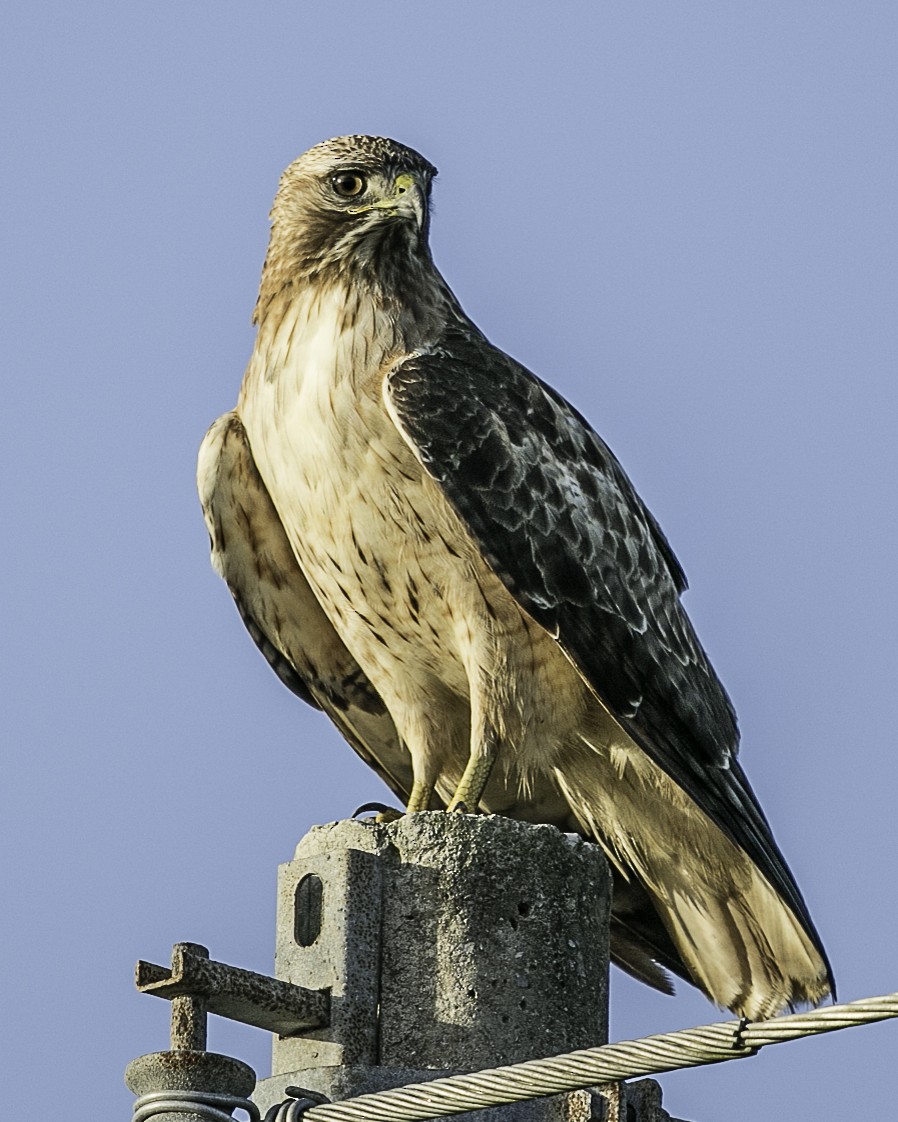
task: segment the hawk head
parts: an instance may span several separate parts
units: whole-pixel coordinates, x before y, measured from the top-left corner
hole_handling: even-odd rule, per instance
[[[364,280],[390,287],[390,279],[414,261],[429,261],[428,237],[430,188],[437,169],[415,151],[386,137],[348,136],[332,139],[316,145],[291,164],[283,174],[271,213],[272,227],[260,304],[266,289],[280,291],[286,283],[343,279]]]

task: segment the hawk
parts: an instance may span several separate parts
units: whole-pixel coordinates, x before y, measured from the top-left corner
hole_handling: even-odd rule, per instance
[[[199,450],[198,485],[216,568],[227,583],[253,639],[287,687],[323,711],[412,812],[429,809],[495,813],[578,831],[603,846],[615,874],[611,955],[625,970],[670,993],[669,970],[697,984],[716,1004],[753,1019],[823,997],[833,989],[832,973],[810,915],[739,762],[736,715],[679,601],[687,579],[663,533],[605,443],[557,392],[491,344],[466,315],[433,263],[428,244],[429,200],[436,169],[416,152],[390,139],[350,135],[318,144],[289,166],[279,183],[256,311],[257,339],[234,410],[215,421]]]

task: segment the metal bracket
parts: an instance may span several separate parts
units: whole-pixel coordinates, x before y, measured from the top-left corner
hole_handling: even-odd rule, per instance
[[[195,943],[178,943],[173,946],[171,968],[140,960],[136,965],[135,980],[138,991],[170,1000],[172,1004],[171,1050],[206,1050],[206,1014],[212,1013],[284,1036],[291,1036],[327,1025],[330,1019],[330,994],[324,990],[311,990],[274,978],[211,960],[207,948]]]

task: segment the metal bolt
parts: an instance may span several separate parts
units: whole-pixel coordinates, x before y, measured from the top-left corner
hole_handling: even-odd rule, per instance
[[[191,993],[171,997],[171,1023],[170,1038],[172,1051],[205,1051],[207,1043],[207,1025],[208,999],[204,996]],[[205,959],[209,958],[209,949],[199,944],[186,942],[175,944],[173,948],[173,962],[179,954],[188,953]]]

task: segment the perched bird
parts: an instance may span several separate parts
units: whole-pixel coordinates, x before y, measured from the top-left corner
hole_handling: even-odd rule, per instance
[[[489,342],[464,312],[433,263],[427,241],[433,166],[418,153],[390,139],[350,135],[318,144],[293,163],[280,180],[255,318],[258,335],[235,409],[214,423],[201,446],[197,480],[217,570],[226,580],[249,632],[285,684],[327,715],[412,812],[427,809],[487,811],[576,830],[603,846],[615,873],[611,955],[625,970],[670,993],[669,970],[693,981],[717,1004],[752,1019],[801,1002],[816,1003],[832,990],[832,973],[807,909],[737,758],[736,715],[679,601],[687,581],[670,545],[605,443],[559,394]]]

